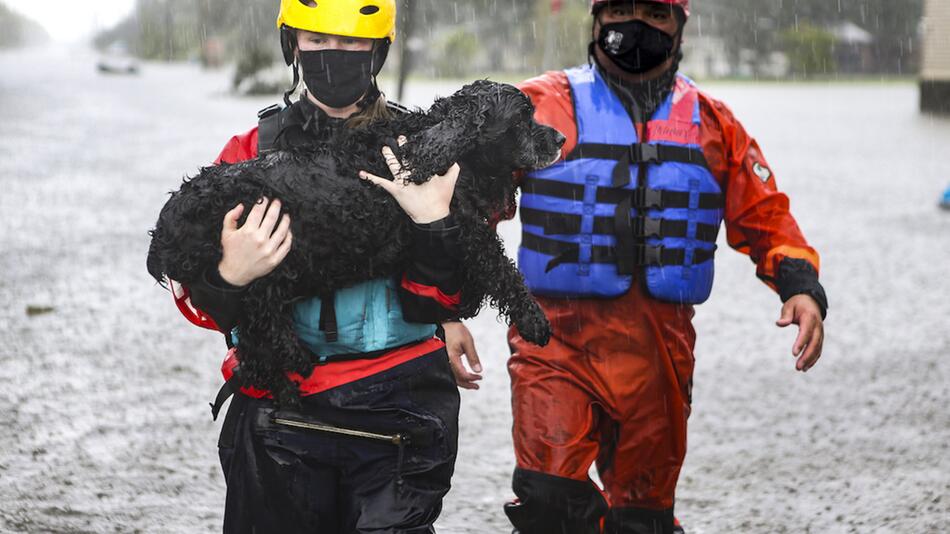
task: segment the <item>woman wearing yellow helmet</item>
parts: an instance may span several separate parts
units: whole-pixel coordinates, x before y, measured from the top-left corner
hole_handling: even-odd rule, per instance
[[[300,382],[300,408],[292,413],[279,410],[266,391],[241,387],[239,365],[240,335],[234,329],[242,307],[243,287],[276,268],[290,250],[292,239],[288,215],[281,216],[280,201],[264,199],[247,211],[239,205],[226,216],[221,236],[222,260],[201,282],[175,292],[179,308],[193,323],[221,330],[232,347],[222,368],[227,382],[214,405],[214,414],[231,393],[235,393],[222,428],[219,451],[227,485],[224,531],[228,533],[294,533],[347,534],[360,532],[431,533],[449,487],[456,455],[459,398],[443,341],[435,336],[438,323],[452,318],[459,301],[457,242],[459,230],[448,210],[458,173],[457,164],[444,176],[400,189],[392,195],[416,224],[414,252],[406,272],[398,279],[373,280],[321,298],[305,299],[294,304],[294,323],[300,340],[315,353],[315,371]],[[400,110],[381,96],[374,81],[393,39],[395,12],[394,0],[282,0],[278,23],[287,63],[303,73],[305,96],[283,108],[273,106],[261,112],[259,127],[231,139],[217,161],[231,163],[256,157],[261,151],[314,146],[326,141],[336,129]]]
[[[285,102],[289,105],[289,93],[293,91],[298,83],[301,69],[310,96],[330,108],[340,110],[358,104],[362,109],[376,102],[381,95],[374,80],[385,62],[391,44],[395,37],[395,0],[320,0],[282,0],[277,25],[281,33],[281,42],[285,62],[294,69],[294,87],[285,96]],[[332,40],[349,41],[345,43],[333,43]],[[345,44],[339,48],[333,44]]]

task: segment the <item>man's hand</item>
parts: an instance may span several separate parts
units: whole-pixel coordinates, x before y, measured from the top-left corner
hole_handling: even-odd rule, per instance
[[[800,294],[790,298],[783,306],[780,319],[775,323],[780,327],[786,327],[792,324],[799,324],[799,333],[793,345],[792,352],[793,356],[797,357],[796,369],[805,373],[813,367],[821,356],[824,336],[823,322],[819,305],[808,295]]]
[[[466,326],[460,322],[448,322],[442,324],[445,334],[446,346],[452,371],[455,377],[458,387],[465,389],[476,390],[480,388],[477,382],[482,379],[481,373],[482,369],[473,338]],[[475,372],[470,372],[465,366],[462,359],[464,353],[470,367]]]
[[[402,164],[389,147],[384,147],[382,151],[394,180],[388,180],[363,171],[359,172],[360,177],[377,185],[391,194],[400,206],[416,224],[426,224],[441,220],[450,214],[450,205],[460,171],[459,164],[453,164],[444,175],[435,175],[426,183],[418,184],[409,181],[410,173],[404,170]],[[400,135],[398,142],[400,146],[406,144],[406,138]]]
[[[218,266],[219,274],[224,281],[235,286],[242,287],[271,272],[282,262],[291,249],[292,237],[290,230],[290,219],[288,215],[280,216],[281,205],[279,200],[270,201],[263,197],[251,210],[242,226],[238,227],[238,222],[245,208],[241,203],[225,215],[221,236],[222,258]]]

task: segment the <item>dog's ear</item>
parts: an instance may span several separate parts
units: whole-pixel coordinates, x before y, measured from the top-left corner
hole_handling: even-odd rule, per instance
[[[486,109],[479,100],[451,97],[437,102],[429,114],[434,121],[433,125],[409,137],[408,142],[400,151],[402,159],[415,177],[421,182],[436,174],[444,174],[452,164],[459,162],[467,154],[477,147],[483,136],[481,129],[485,121]]]

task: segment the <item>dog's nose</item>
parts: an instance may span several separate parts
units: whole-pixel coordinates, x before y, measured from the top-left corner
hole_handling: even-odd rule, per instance
[[[556,141],[558,147],[562,147],[566,141],[566,137],[562,134],[561,133],[556,131],[555,141]]]

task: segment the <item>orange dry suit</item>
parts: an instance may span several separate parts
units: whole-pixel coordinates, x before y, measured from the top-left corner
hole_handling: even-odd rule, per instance
[[[564,160],[549,168],[523,177],[521,213],[523,232],[520,267],[553,326],[553,338],[545,348],[525,342],[514,327],[509,333],[516,468],[512,486],[519,499],[505,509],[520,534],[547,532],[644,532],[672,532],[675,485],[684,459],[694,362],[693,306],[707,297],[719,218],[724,219],[728,244],[754,260],[758,276],[785,300],[796,294],[811,294],[823,310],[828,306],[818,280],[819,257],[806,241],[790,213],[788,197],[777,190],[774,176],[756,143],[724,104],[701,92],[685,77],[674,77],[664,100],[644,123],[633,123],[628,112],[633,106],[596,66],[549,73],[520,84],[536,107],[535,120],[558,129],[567,139],[562,151]],[[605,128],[621,119],[631,123],[627,147],[605,146]],[[666,273],[676,273],[674,283],[686,288],[682,298],[657,284],[670,281]],[[603,493],[588,479],[589,468],[595,461],[604,485]]]

